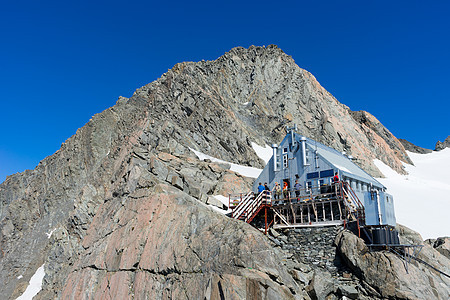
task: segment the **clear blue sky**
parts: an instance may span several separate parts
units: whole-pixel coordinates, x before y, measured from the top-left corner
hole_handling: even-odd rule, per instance
[[[0,130],[0,183],[7,175],[34,168],[40,160],[52,154],[96,113],[114,105],[119,95],[130,97],[134,90],[158,78],[175,64],[184,61],[214,60],[235,46],[265,45],[276,44],[295,59],[298,65],[314,74],[321,84],[340,101],[354,110],[365,110],[371,112],[398,138],[405,138],[420,146],[433,149],[437,140],[444,140],[450,133],[450,94],[448,90],[450,79],[450,1],[371,1],[367,3],[359,1],[222,1],[217,4],[213,1],[24,1],[3,1],[0,12],[0,87],[1,107]]]

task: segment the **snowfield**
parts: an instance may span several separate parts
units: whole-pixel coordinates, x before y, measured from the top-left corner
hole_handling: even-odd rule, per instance
[[[414,165],[404,164],[406,170],[409,175],[401,175],[396,172],[379,160],[373,161],[386,178],[377,178],[381,183],[387,187],[389,193],[393,195],[397,222],[410,228],[420,233],[423,239],[436,238],[450,235],[450,147],[446,149],[428,154],[419,154],[407,152]]]

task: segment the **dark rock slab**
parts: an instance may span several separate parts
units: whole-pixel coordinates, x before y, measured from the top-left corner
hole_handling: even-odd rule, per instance
[[[398,139],[406,150],[411,152],[421,154],[425,154],[432,153],[432,150],[424,148],[417,146],[410,142],[404,139]]]

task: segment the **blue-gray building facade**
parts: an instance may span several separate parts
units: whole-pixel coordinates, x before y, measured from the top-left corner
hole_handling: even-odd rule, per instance
[[[287,182],[289,188],[293,189],[296,179],[302,186],[302,193],[306,193],[314,195],[320,193],[323,186],[331,183],[336,171],[340,179],[348,183],[364,206],[366,219],[366,225],[396,225],[393,197],[386,192],[386,188],[378,181],[352,162],[351,158],[338,151],[313,140],[300,135],[290,130],[279,145],[272,145],[273,151],[273,155],[254,184],[253,190],[256,190],[259,182],[268,183],[271,190],[277,182],[283,186],[284,182]]]

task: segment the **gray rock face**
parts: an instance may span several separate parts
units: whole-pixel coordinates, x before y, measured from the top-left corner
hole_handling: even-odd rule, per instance
[[[444,141],[444,142],[439,141],[436,143],[435,150],[438,151],[442,150],[446,148],[450,148],[450,136],[448,136]]]
[[[398,139],[406,150],[411,152],[421,154],[425,154],[432,153],[433,151],[429,149],[424,148],[417,146],[410,142],[404,139]]]
[[[252,181],[229,170],[227,165],[199,161],[189,148],[232,162],[259,167],[264,166],[251,147],[252,141],[262,145],[280,141],[284,134],[283,125],[298,123],[300,133],[353,155],[364,169],[374,175],[381,175],[371,161],[376,157],[398,171],[403,172],[401,161],[409,162],[402,145],[371,115],[363,113],[368,122],[351,115],[347,106],[341,104],[319,84],[311,74],[299,68],[292,59],[275,46],[264,47],[236,48],[214,61],[178,64],[156,81],[138,89],[130,99],[120,97],[115,106],[100,113],[64,143],[56,153],[46,158],[33,170],[10,176],[0,186],[0,294],[5,298],[15,298],[24,291],[29,280],[39,266],[45,263],[44,287],[36,299],[75,297],[86,298],[107,298],[110,293],[126,297],[137,295],[154,299],[169,298],[178,299],[202,297],[209,299],[239,299],[249,294],[262,299],[287,299],[309,297],[304,288],[305,276],[301,276],[277,258],[281,258],[255,229],[214,213],[206,204],[220,205],[209,197],[250,190]]]
[[[408,265],[408,271],[406,271],[403,260],[398,256],[390,252],[370,252],[364,241],[348,231],[343,231],[336,237],[336,243],[338,250],[348,264],[363,282],[374,290],[374,294],[378,293],[382,298],[403,299],[449,299],[450,295],[450,280],[444,275],[435,271],[427,265],[413,260]],[[428,245],[425,245],[420,253],[418,258],[435,268],[447,273],[450,268],[450,261],[445,257]],[[414,236],[409,229],[402,227],[400,238],[401,243],[407,243]],[[406,236],[401,235],[406,232]]]

